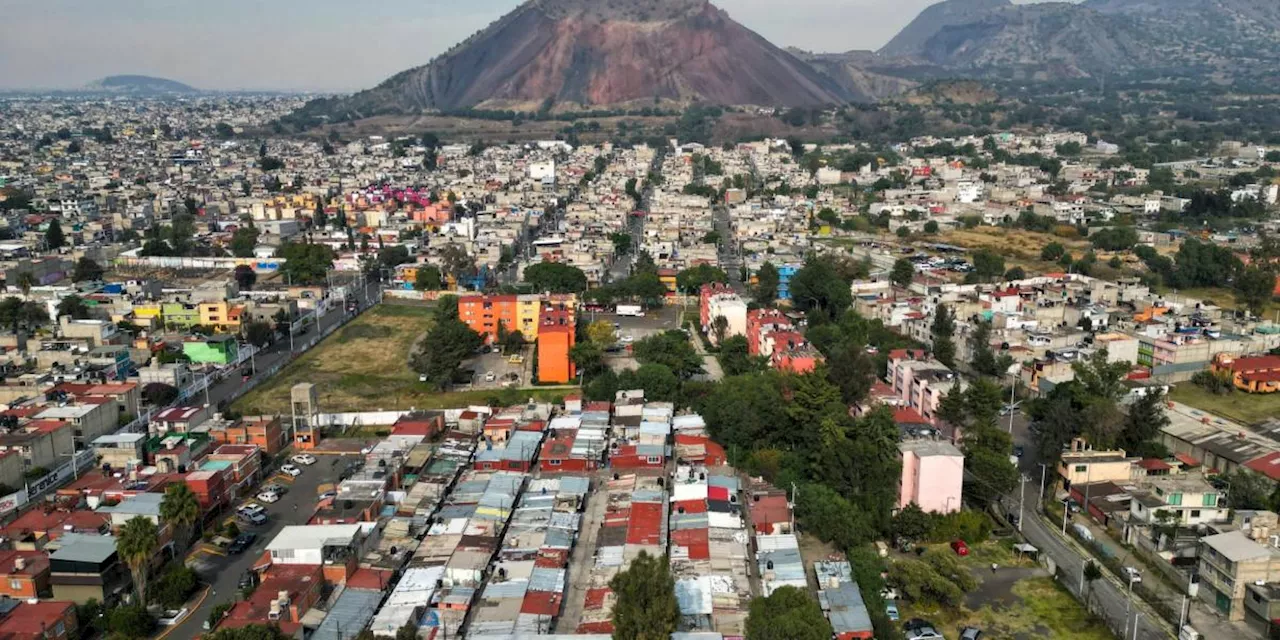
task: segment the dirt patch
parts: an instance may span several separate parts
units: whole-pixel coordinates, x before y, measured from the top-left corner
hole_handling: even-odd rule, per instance
[[[1011,261],[1022,263],[1045,264],[1040,262],[1040,253],[1044,246],[1052,242],[1057,242],[1061,244],[1076,257],[1081,256],[1089,250],[1090,246],[1088,242],[1077,239],[1060,238],[1051,234],[1014,229],[982,226],[977,228],[950,231],[941,236],[941,241],[971,249],[988,248],[1004,256],[1007,263]]]

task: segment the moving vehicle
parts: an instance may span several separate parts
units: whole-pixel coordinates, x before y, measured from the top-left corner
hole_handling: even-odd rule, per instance
[[[257,535],[249,532],[239,534],[228,548],[228,552],[234,554],[238,554],[247,550],[257,540]]]
[[[290,458],[291,462],[301,465],[308,466],[315,463],[316,459],[312,454],[296,454]]]
[[[301,469],[291,464],[286,464],[281,467],[281,471],[286,474],[293,477],[298,477],[301,473]]]
[[[952,542],[951,545],[952,550],[959,556],[963,557],[969,555],[969,549],[967,545],[963,540],[957,539]]]
[[[1142,578],[1140,573],[1136,568],[1129,566],[1125,566],[1122,570],[1125,575],[1131,583],[1142,583]]]
[[[645,313],[643,309],[640,305],[617,305],[615,311],[617,315],[633,317],[645,317]]]

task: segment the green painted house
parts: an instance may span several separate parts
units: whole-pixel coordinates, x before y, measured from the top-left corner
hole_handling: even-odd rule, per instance
[[[200,320],[199,310],[194,307],[189,307],[180,303],[165,303],[162,307],[161,312],[165,326],[179,328],[189,328],[199,324]]]

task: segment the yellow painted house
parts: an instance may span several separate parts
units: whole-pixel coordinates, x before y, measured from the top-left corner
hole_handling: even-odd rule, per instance
[[[220,332],[237,332],[240,328],[244,307],[240,305],[232,305],[225,301],[210,303],[201,303],[198,308],[199,316],[199,324],[211,327]]]

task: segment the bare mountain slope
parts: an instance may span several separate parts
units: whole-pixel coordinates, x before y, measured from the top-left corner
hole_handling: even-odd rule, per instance
[[[727,17],[726,13],[703,0],[530,0],[426,65],[400,73],[377,86],[348,98],[315,101],[304,107],[303,114],[342,120],[378,115],[472,108],[533,110],[552,104],[617,105],[665,100],[722,104],[801,106],[840,103],[851,97],[841,85]]]

